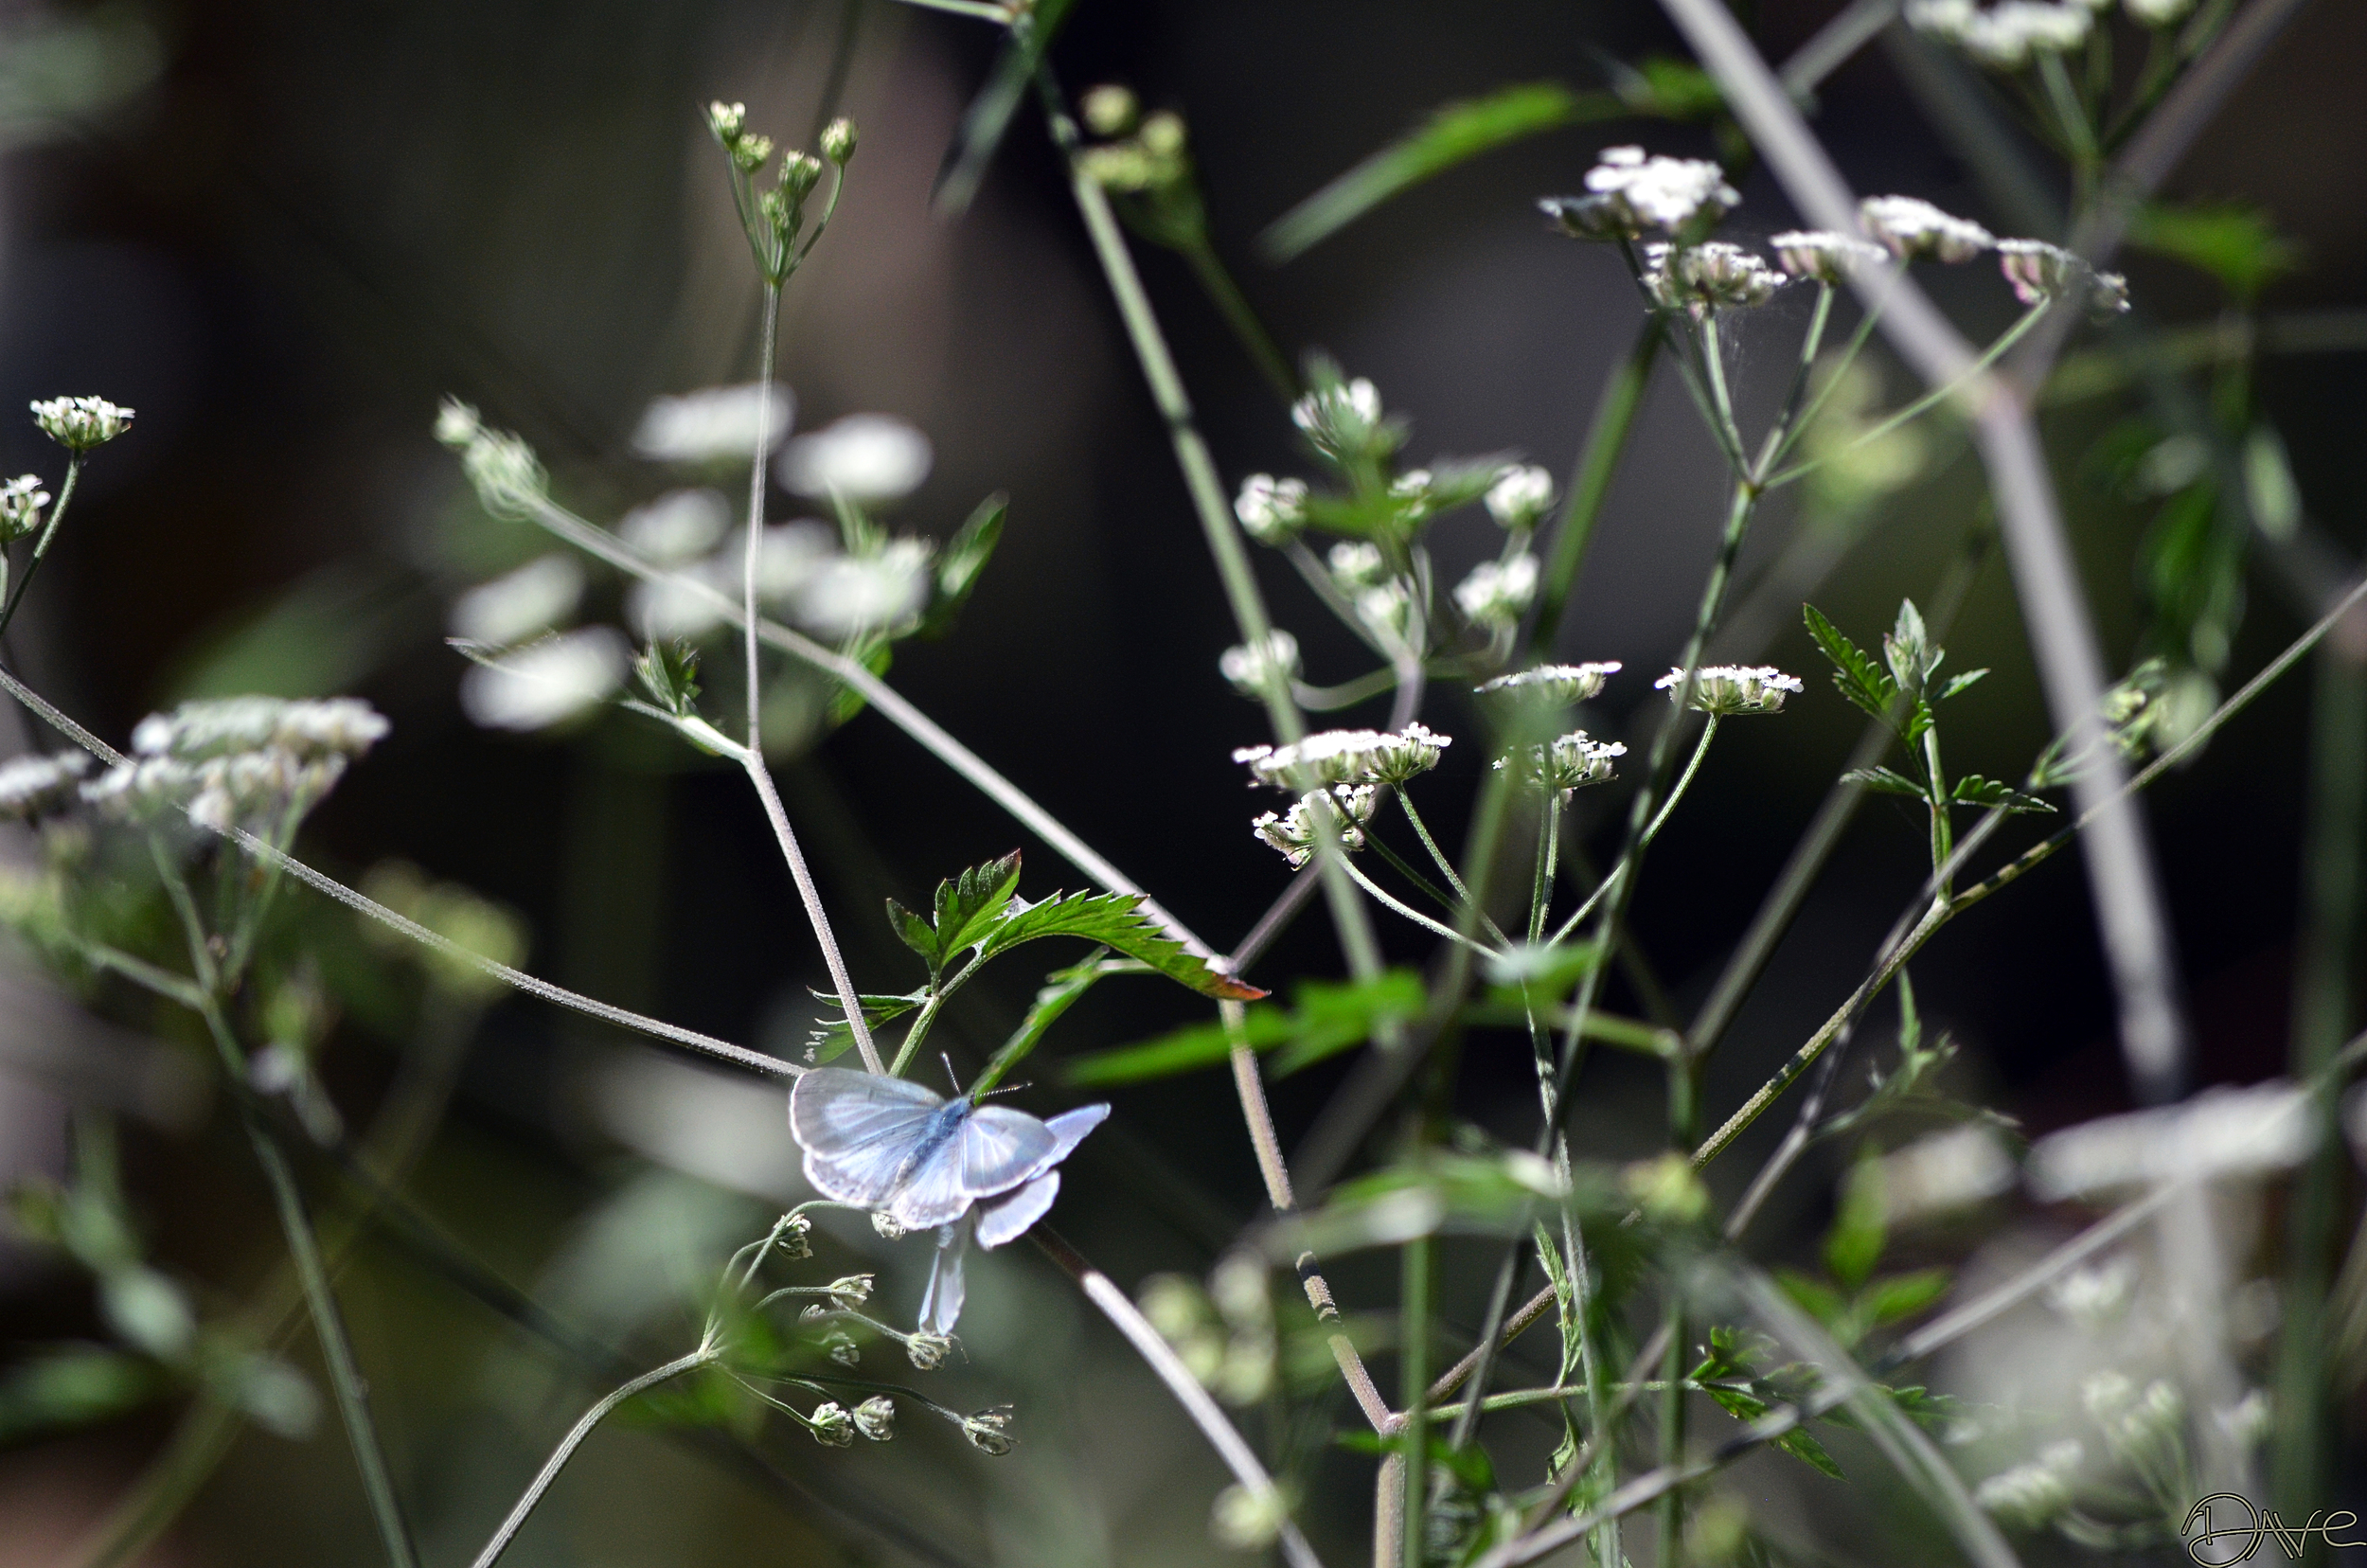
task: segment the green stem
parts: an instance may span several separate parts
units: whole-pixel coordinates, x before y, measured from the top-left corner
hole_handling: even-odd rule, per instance
[[[1549,652],[1593,534],[1664,340],[1664,324],[1656,314],[1646,312],[1628,355],[1612,369],[1599,396],[1590,428],[1568,487],[1569,491],[1540,585],[1539,608],[1527,639],[1532,660]]]
[[[1427,1236],[1406,1241],[1402,1251],[1402,1287],[1400,1337],[1404,1497],[1399,1563],[1405,1568],[1421,1568],[1427,1563],[1425,1512],[1429,1484],[1428,1439],[1428,1354],[1432,1284],[1431,1241]]]
[[[1816,302],[1797,358],[1793,381],[1782,406],[1782,412],[1770,427],[1762,442],[1759,454],[1750,471],[1753,477],[1764,480],[1786,443],[1793,415],[1800,409],[1800,401],[1828,325],[1835,290],[1831,285],[1818,280]]]
[[[1408,792],[1401,786],[1396,792],[1396,796],[1408,820],[1435,864],[1441,871],[1459,899],[1468,905],[1470,898],[1468,889],[1450,859],[1444,855],[1415,806]]]
[[[0,634],[5,634],[50,546],[56,536],[75,491],[84,459],[82,453],[76,452],[69,454],[67,472],[56,503],[22,575],[9,594],[4,606],[0,606]]]
[[[1761,465],[1763,471],[1789,453],[1801,439],[1844,380],[1847,372],[1862,351],[1879,319],[1879,311],[1868,307],[1819,389],[1797,417],[1785,420],[1785,434],[1771,458]],[[1895,264],[1892,275],[1894,282],[1904,274],[1907,264],[1903,259]]]
[[[1721,442],[1737,479],[1748,479],[1752,468],[1743,452],[1743,443],[1723,367],[1723,355],[1715,311],[1704,314],[1700,323],[1700,351]]]
[[[1654,841],[1694,779],[1718,730],[1720,716],[1714,713],[1707,716],[1700,738],[1678,779],[1670,791],[1666,801],[1643,834],[1640,843],[1646,846]]]
[[[742,588],[743,638],[747,713],[746,743],[752,753],[761,754],[761,699],[757,599],[757,580],[763,542],[769,421],[783,283],[768,278],[764,285],[759,333],[757,425],[751,463]]]
[[[1189,240],[1179,247],[1203,289],[1225,320],[1253,364],[1285,404],[1296,401],[1302,391],[1288,360],[1209,241],[1203,226],[1195,228]]]
[[[1433,919],[1406,904],[1370,880],[1351,863],[1344,863],[1347,875],[1371,897],[1394,912],[1436,935],[1466,947],[1484,957],[1498,958],[1502,956],[1497,951],[1444,923]]]

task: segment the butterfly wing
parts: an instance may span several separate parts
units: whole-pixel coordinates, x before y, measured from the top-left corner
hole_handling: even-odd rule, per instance
[[[817,1068],[801,1076],[791,1094],[789,1118],[792,1134],[805,1151],[804,1167],[808,1179],[822,1194],[835,1201],[870,1206],[879,1204],[895,1192],[910,1160],[922,1144],[943,1103],[939,1096],[917,1083],[885,1075],[834,1068]]]
[[[1045,1122],[1026,1113],[1006,1107],[986,1106],[972,1113],[959,1138],[963,1184],[973,1197],[982,1198],[1007,1191],[1046,1169],[1060,1140]]]
[[[966,1298],[964,1260],[968,1238],[968,1226],[947,1226],[940,1231],[931,1274],[917,1319],[921,1332],[946,1336],[952,1335]]]
[[[1047,1213],[1060,1187],[1060,1175],[1056,1168],[1036,1177],[1008,1193],[978,1206],[977,1238],[982,1248],[994,1249],[1017,1238]]]

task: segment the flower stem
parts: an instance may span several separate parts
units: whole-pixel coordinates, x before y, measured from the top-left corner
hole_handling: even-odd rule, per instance
[[[805,909],[858,1047],[868,1071],[881,1074],[884,1068],[828,915],[775,787],[759,750],[752,744],[739,757],[744,769],[756,788]]]
[[[4,606],[0,606],[0,634],[5,634],[51,544],[55,538],[74,494],[84,459],[83,454],[78,452],[69,455],[67,472],[58,499],[22,575],[9,593]]]
[[[761,696],[757,601],[757,581],[764,529],[763,520],[774,361],[776,354],[782,283],[769,278],[764,283],[759,334],[757,419],[751,465],[742,587],[743,634],[747,708],[747,745],[753,753],[761,754]]]

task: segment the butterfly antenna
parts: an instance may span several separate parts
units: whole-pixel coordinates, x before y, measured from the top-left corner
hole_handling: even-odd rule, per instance
[[[964,1094],[950,1059],[950,1053],[940,1051],[940,1057],[954,1093],[957,1096]]]
[[[976,1097],[981,1099],[997,1096],[1010,1094],[1031,1087],[1031,1081],[1023,1081],[1018,1083],[1005,1085],[987,1091]]]

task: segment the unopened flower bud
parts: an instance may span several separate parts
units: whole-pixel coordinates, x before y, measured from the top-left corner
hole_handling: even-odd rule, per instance
[[[792,1215],[785,1221],[778,1245],[785,1259],[793,1261],[809,1259],[813,1256],[810,1241],[811,1222],[805,1215]]]
[[[1168,158],[1182,152],[1186,141],[1186,132],[1183,118],[1169,111],[1160,111],[1144,117],[1137,137],[1145,151],[1158,158]]]
[[[854,1409],[853,1417],[856,1428],[866,1439],[876,1442],[886,1442],[894,1439],[896,1412],[893,1399],[889,1396],[881,1395],[865,1399]]]
[[[743,103],[725,103],[714,100],[708,107],[707,115],[711,132],[723,146],[730,147],[740,138],[744,126],[746,110]]]
[[[849,162],[856,149],[858,138],[857,127],[850,119],[840,117],[831,121],[821,134],[818,144],[822,155],[830,163],[842,168]]]
[[[1129,88],[1115,84],[1102,84],[1088,91],[1081,99],[1080,110],[1085,126],[1095,136],[1107,138],[1124,135],[1133,130],[1138,118],[1139,107],[1135,95]]]
[[[770,160],[774,145],[771,137],[758,134],[749,134],[739,138],[730,145],[728,151],[735,165],[743,172],[753,173],[761,169]]]
[[[962,1418],[962,1431],[973,1446],[992,1456],[1006,1456],[1016,1447],[1016,1440],[1008,1432],[1012,1415],[1006,1407],[998,1407]]]
[[[843,1330],[835,1330],[822,1340],[821,1346],[831,1361],[842,1367],[853,1368],[859,1365],[861,1361],[860,1347],[852,1337]]]
[[[823,172],[823,163],[810,154],[792,151],[784,155],[780,171],[780,185],[794,199],[801,199],[817,185]]]
[[[835,1280],[827,1288],[834,1305],[842,1310],[850,1310],[860,1307],[867,1300],[872,1289],[875,1276],[868,1274],[842,1276]]]
[[[36,474],[28,473],[0,483],[0,543],[28,535],[40,529],[44,509],[51,498]]]
[[[847,1411],[835,1401],[825,1401],[815,1407],[809,1421],[809,1429],[817,1441],[826,1446],[843,1448],[851,1446],[856,1433],[856,1422]]]
[[[1288,1508],[1280,1494],[1272,1488],[1253,1489],[1237,1484],[1224,1488],[1213,1503],[1210,1524],[1211,1535],[1221,1546],[1239,1551],[1261,1550],[1273,1542],[1288,1516]]]
[[[905,1340],[905,1349],[911,1364],[918,1371],[933,1371],[941,1366],[952,1348],[952,1341],[947,1336],[926,1333],[916,1333]]]

